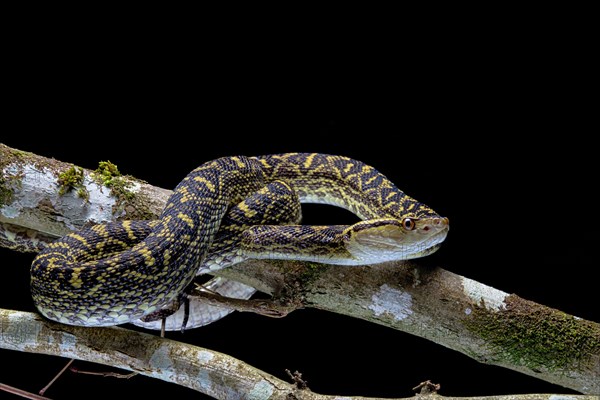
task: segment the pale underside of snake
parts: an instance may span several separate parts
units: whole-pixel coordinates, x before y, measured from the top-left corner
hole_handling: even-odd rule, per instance
[[[448,233],[448,220],[404,193],[373,167],[347,157],[310,153],[290,153],[256,157],[234,156],[207,162],[187,175],[171,195],[160,218],[155,221],[125,221],[97,225],[66,236],[50,244],[35,258],[31,268],[31,291],[36,308],[47,318],[71,325],[106,326],[131,322],[150,329],[160,329],[160,311],[177,303],[196,276],[217,270],[251,258],[308,260],[327,264],[362,265],[423,257],[436,251]],[[300,226],[300,203],[324,203],[346,208],[363,220],[347,226]],[[228,314],[230,310],[222,307],[193,305],[187,328],[203,325]],[[249,298],[256,289],[217,277],[208,284],[209,289],[228,297]],[[166,319],[167,330],[180,329],[184,318],[180,310]]]

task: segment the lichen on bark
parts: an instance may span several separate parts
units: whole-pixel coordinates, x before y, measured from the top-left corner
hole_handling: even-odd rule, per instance
[[[13,199],[14,190],[17,189],[23,176],[22,173],[8,174],[4,173],[6,167],[17,162],[24,162],[25,160],[31,153],[25,152],[8,147],[0,143],[0,207],[3,205],[10,204]]]
[[[505,308],[498,310],[491,310],[483,306],[476,307],[470,315],[465,318],[465,326],[486,342],[497,362],[505,361],[511,364],[524,366],[534,371],[555,371],[573,368],[577,369],[592,363],[599,363],[598,356],[600,352],[600,326],[592,322],[583,320],[558,310],[543,306],[511,294],[505,300]]]
[[[39,251],[39,240],[32,240],[31,246],[26,243],[32,237],[30,233],[36,231],[48,233],[49,237],[58,237],[88,224],[126,219],[131,220],[154,219],[161,213],[163,193],[135,178],[121,175],[116,166],[109,162],[101,162],[97,171],[93,172],[82,167],[11,148],[0,143],[0,222],[3,223],[0,238],[4,246],[21,251]],[[18,224],[28,229],[25,235],[23,229],[17,228]],[[157,199],[149,198],[157,195]]]

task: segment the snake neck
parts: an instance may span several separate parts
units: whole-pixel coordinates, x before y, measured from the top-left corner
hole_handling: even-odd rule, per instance
[[[409,217],[413,218],[440,217],[437,213],[426,205],[407,195],[399,189],[388,179],[374,168],[359,161],[347,157],[314,153],[287,153],[289,154],[269,155],[256,157],[263,167],[267,179],[272,180],[280,179],[289,182],[297,192],[301,202],[327,204],[345,208],[363,219],[388,218],[402,218]]]

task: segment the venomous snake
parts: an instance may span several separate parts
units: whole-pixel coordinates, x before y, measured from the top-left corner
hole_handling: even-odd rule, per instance
[[[240,156],[220,158],[206,163],[192,171],[178,184],[157,221],[127,221],[99,224],[65,236],[50,244],[34,259],[31,268],[31,292],[36,307],[47,318],[70,325],[105,326],[153,319],[160,311],[177,302],[196,275],[217,270],[250,258],[292,259],[309,260],[330,264],[359,265],[421,257],[435,252],[447,235],[449,222],[430,208],[405,194],[373,167],[346,157],[313,153],[290,153],[255,157]],[[351,226],[300,226],[300,203],[325,203],[348,209],[362,220]]]

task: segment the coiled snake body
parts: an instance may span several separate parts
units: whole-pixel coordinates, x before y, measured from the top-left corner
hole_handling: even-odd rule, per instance
[[[205,163],[186,176],[171,195],[158,221],[126,221],[97,225],[66,236],[50,244],[35,258],[31,268],[31,291],[36,307],[46,317],[66,324],[90,326],[104,326],[133,322],[157,311],[177,300],[197,274],[219,269],[248,258],[304,259],[333,264],[358,265],[426,256],[436,250],[447,235],[448,221],[428,207],[405,194],[375,169],[359,161],[339,156],[318,154],[292,153],[255,157],[242,156],[222,158]],[[301,202],[327,203],[346,208],[364,220],[349,226],[326,226],[280,225],[299,223]]]

